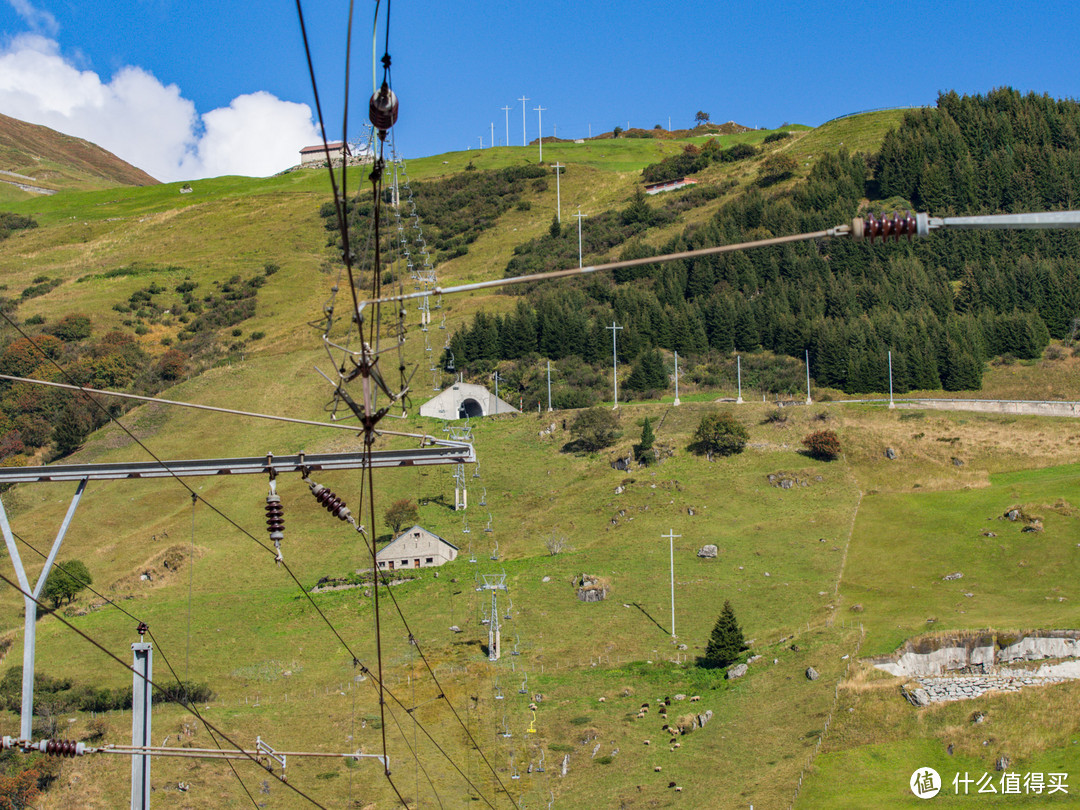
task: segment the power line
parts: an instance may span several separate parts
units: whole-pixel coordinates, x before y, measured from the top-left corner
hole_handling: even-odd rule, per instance
[[[148,447],[125,426],[114,417],[98,402],[91,398],[91,402],[104,411],[109,419],[114,422],[141,448],[172,474],[173,478],[185,488],[193,498],[200,499],[216,514],[236,529],[254,541],[268,552],[273,554],[277,558],[276,551],[264,543],[238,524],[231,518],[206,499],[200,497],[185,481],[170,470],[168,466]],[[359,659],[334,625],[326,616],[300,582],[291,568],[286,562],[282,561],[281,565],[300,590],[319,616],[350,655],[355,665],[360,665],[363,671],[369,671],[360,663]],[[0,316],[5,320],[41,354],[67,378],[72,379],[67,371],[44,353],[35,341],[27,334],[4,312],[0,310]],[[453,762],[452,758],[438,745],[428,731],[421,725],[420,727],[447,759]],[[398,797],[402,798],[396,786],[387,773],[387,778]],[[214,728],[209,722],[200,717],[203,723],[210,729]],[[395,700],[405,708],[403,704],[386,689],[386,694],[390,694]],[[9,585],[11,581],[0,575]],[[129,666],[121,661],[120,663],[130,670]],[[192,711],[198,716],[197,710],[193,708]],[[222,736],[232,744],[228,737]],[[381,687],[382,680],[380,676],[379,683]],[[62,619],[63,624],[69,624]],[[402,805],[407,804],[402,799]]]
[[[92,587],[91,583],[70,572],[59,563],[54,561],[52,567],[58,570],[102,599],[109,605],[140,624],[145,624],[143,620],[131,613],[115,602]],[[165,663],[177,684],[182,687],[186,686],[173,667],[160,642],[154,635],[147,625],[147,633],[151,638],[159,654]],[[200,722],[204,724],[216,746],[220,749],[220,745],[216,736],[204,719],[195,704],[191,701],[190,708]],[[231,762],[228,762],[230,769],[255,807],[259,806]],[[27,540],[12,531],[12,535],[23,544],[47,561],[47,556]]]
[[[113,391],[66,384],[37,379],[0,374],[0,379],[76,391],[86,394],[95,394],[158,404],[162,404],[276,421],[345,430],[357,433],[357,428],[352,426],[286,417],[219,407]]]
[[[66,627],[74,632],[130,672],[143,679],[161,694],[166,694],[165,689],[153,680],[146,677],[118,657],[95,639],[75,626],[60,615],[53,611],[52,615]],[[245,753],[250,760],[265,770],[265,766],[254,757],[249,754],[226,734],[204,718],[200,718],[207,728],[218,734],[238,751]],[[45,607],[44,603],[34,597],[20,586],[0,572],[0,579],[27,598],[31,600],[40,607]],[[300,796],[316,806],[327,810],[324,806],[287,781],[283,781],[284,784]],[[198,715],[197,710],[190,701],[185,701],[181,704],[187,709]]]
[[[439,295],[520,284],[616,269],[674,262],[754,248],[773,246],[816,239],[849,236],[856,241],[895,238],[902,235],[923,237],[938,229],[973,230],[1013,230],[1080,229],[1080,211],[1065,211],[959,217],[932,217],[925,213],[878,219],[873,215],[824,230],[634,259],[616,261],[598,265],[480,282],[411,293],[400,296],[367,300],[366,304],[387,303],[435,294]]]

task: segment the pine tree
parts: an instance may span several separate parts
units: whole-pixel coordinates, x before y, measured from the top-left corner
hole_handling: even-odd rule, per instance
[[[643,426],[639,444],[634,446],[635,459],[641,464],[647,466],[656,459],[652,450],[655,439],[655,436],[651,426],[651,420],[646,416]]]
[[[743,651],[747,649],[743,633],[737,622],[733,609],[729,601],[725,600],[722,611],[716,622],[710,636],[705,653],[701,660],[701,665],[707,668],[720,668],[727,667],[734,663]]]

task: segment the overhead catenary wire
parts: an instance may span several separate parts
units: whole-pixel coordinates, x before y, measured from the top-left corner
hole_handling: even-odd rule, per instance
[[[0,380],[5,380],[75,391],[85,394],[91,394],[121,398],[155,404],[161,404],[247,417],[320,427],[326,427],[357,433],[359,429],[353,426],[260,413],[147,396],[102,389],[96,389],[78,385],[10,375],[0,374]]]
[[[761,247],[774,246],[817,239],[849,236],[857,240],[903,236],[925,236],[934,229],[979,230],[1002,229],[1080,229],[1080,211],[1024,213],[965,217],[931,217],[925,213],[899,218],[877,220],[873,215],[824,230],[729,244],[640,258],[622,260],[595,265],[444,287],[393,296],[375,297],[362,303],[375,305],[418,298],[434,294],[439,295],[502,287],[619,269],[674,262]]]
[[[122,660],[102,644],[57,613],[53,612],[52,616],[125,669],[139,677],[161,694],[165,693],[165,689],[152,679],[144,676],[133,667]],[[47,606],[5,575],[0,572],[0,580],[7,584],[40,607]],[[242,747],[221,730],[204,718],[201,718],[205,726],[210,730],[218,734],[238,751],[245,751]],[[281,781],[284,785],[315,806],[326,809],[323,805],[292,784],[286,781]],[[248,759],[265,769],[265,765],[253,756],[248,755]],[[193,706],[189,703],[184,703],[185,708],[194,711]]]
[[[362,432],[362,428],[354,426],[266,414],[154,397],[144,396],[104,389],[96,389],[76,384],[68,384],[39,379],[0,374],[0,380],[4,380],[79,392],[87,395],[91,394],[136,400],[153,404],[161,404],[222,413],[232,415],[344,430],[354,433]],[[418,433],[403,431],[379,430],[378,435],[420,439],[423,443],[438,444],[446,444],[447,441],[425,433]],[[30,339],[25,332],[20,331],[21,335]]]
[[[286,565],[286,569],[289,574],[305,594],[309,601],[316,610],[316,611],[328,626],[334,633],[337,638],[341,641],[347,650],[351,651],[348,644],[344,642],[344,640],[341,636],[337,631],[333,624],[326,617],[318,607],[307,593],[300,583],[291,569],[289,569]],[[269,552],[273,553],[269,547],[262,543],[253,535],[252,535],[240,526],[233,520],[227,515],[215,506],[204,499],[204,503],[207,503],[211,510],[217,514],[243,533],[248,535],[252,539],[256,540],[265,549]],[[141,447],[150,455],[156,459],[158,457],[144,444],[133,436],[127,428],[122,425],[119,421],[113,418],[110,413],[110,418],[118,424],[121,428],[123,430]],[[198,500],[200,496],[199,496],[181,481],[181,484],[185,486],[191,493],[194,502]],[[73,388],[78,389],[85,395],[90,392],[83,388],[76,386],[70,386]],[[389,691],[384,689],[384,693],[390,695],[396,702],[401,703]],[[65,376],[68,376],[66,371],[61,368],[57,366]],[[380,687],[383,689],[382,680],[380,677],[379,682]],[[95,403],[98,407],[104,409],[100,403]],[[373,291],[377,294],[379,292],[378,287]],[[430,737],[430,735],[425,728],[425,734]],[[21,330],[16,330],[23,334],[27,337]],[[354,661],[357,661],[356,657],[354,655]],[[433,737],[431,742],[435,742]],[[7,322],[11,323],[10,318]],[[374,324],[372,324],[372,325],[374,329]],[[292,419],[287,421],[293,421]],[[398,794],[400,799],[400,792],[399,794]],[[210,728],[209,724],[207,727]],[[247,415],[246,413],[242,415]],[[122,664],[124,662],[119,662]],[[15,326],[14,324],[11,325]],[[396,786],[395,789],[396,792]]]
[[[60,563],[53,561],[52,567],[60,571],[70,578],[89,590],[108,604],[141,625],[146,624],[143,620],[92,587],[91,583],[87,582],[77,575],[69,571]],[[179,677],[160,642],[155,636],[151,628],[147,625],[147,633],[151,638],[159,655],[165,663],[177,685],[183,687],[184,683]],[[192,702],[188,701],[188,707],[200,722],[204,725],[215,745],[220,749],[220,744],[214,732],[205,721],[197,706]],[[231,771],[254,806],[258,808],[258,804],[231,762],[228,762]],[[20,542],[44,559],[48,559],[47,555],[24,538],[12,531],[12,535]]]
[[[357,372],[364,377],[363,412],[350,399],[345,400],[364,424],[365,452],[370,453],[374,437],[374,424],[385,412],[374,413],[374,397],[377,393],[376,387],[371,384],[379,354],[379,325],[381,321],[378,305],[376,305],[374,317],[370,319],[367,339],[362,345]],[[357,294],[349,245],[349,228],[345,211],[345,160],[342,167],[342,191],[340,195],[335,181],[324,129],[324,148],[326,152],[342,241],[344,261],[349,281],[357,327],[362,341],[364,324]],[[380,130],[378,153],[370,176],[374,201],[373,230],[373,259],[372,288],[373,298],[378,298],[381,292],[381,249],[379,227],[382,205],[380,190],[384,160],[385,133]],[[380,709],[381,714],[385,708],[385,689],[382,676],[381,625],[380,616],[379,589],[376,582],[374,606]],[[299,0],[297,5],[313,91],[318,99],[316,78]],[[380,97],[388,92],[390,63],[389,48],[389,27],[390,5],[387,1],[386,46],[383,58],[384,74],[383,88]],[[367,486],[371,525],[375,525],[373,472],[368,464]],[[377,576],[378,569],[374,544],[370,543],[372,567]],[[385,750],[385,719],[383,715],[383,745]],[[374,119],[375,95],[372,96],[373,123],[377,123]],[[399,370],[403,381],[405,368],[403,362]],[[390,115],[396,118],[396,100]],[[451,710],[460,725],[460,719],[451,704]],[[487,763],[495,778],[500,779],[492,766]],[[364,509],[362,483],[360,510]],[[344,393],[339,386],[337,395],[344,397]],[[378,3],[375,18],[377,27]],[[432,671],[425,658],[425,666]],[[395,607],[402,614],[394,599]]]
[[[369,672],[335,626],[326,616],[286,562],[282,562],[282,567],[294,582],[321,619],[327,626],[348,653],[355,665],[361,666],[363,672]],[[194,498],[198,498],[216,514],[236,529],[254,541],[269,553],[276,555],[276,551],[238,524],[211,502],[200,496],[181,478],[173,473],[173,478]],[[113,416],[96,400],[90,398],[95,405],[104,411],[108,419],[116,423],[132,440],[136,444],[160,464],[168,470],[167,465],[122,423]],[[0,309],[0,318],[4,319],[39,352],[42,356],[56,367],[61,374],[70,379],[68,372],[43,352],[38,344]],[[465,780],[469,781],[467,776],[457,766],[453,759],[434,738],[428,730],[413,716],[413,721],[419,724],[422,731],[435,746],[441,755],[445,757]],[[385,689],[385,694],[389,696],[404,709],[408,709],[404,703],[397,698],[390,689]],[[209,730],[214,728],[193,709],[194,713],[204,722]],[[490,807],[495,807],[491,802],[484,798]],[[396,786],[388,779],[396,792]],[[378,684],[382,684],[382,679],[378,678]],[[125,664],[126,668],[131,669]]]
[[[339,193],[323,129],[324,142],[343,250],[343,257],[347,273],[355,318],[362,344],[357,372],[364,377],[363,411],[345,395],[340,383],[336,395],[342,397],[363,423],[366,453],[370,454],[375,435],[374,424],[385,412],[374,413],[374,400],[378,387],[382,387],[381,377],[376,377],[374,369],[379,357],[379,334],[380,315],[377,305],[374,316],[370,321],[369,334],[364,342],[363,325],[353,270],[344,195],[346,162],[343,158],[342,175],[342,193]],[[385,144],[384,133],[380,131],[379,147],[374,169],[370,176],[375,207],[373,219],[373,271],[372,292],[377,299],[381,292],[381,250],[379,230],[381,211],[381,167],[385,166],[383,151]],[[379,588],[375,585],[375,613],[379,699],[385,752],[385,697],[387,693],[382,676]],[[296,1],[312,86],[321,120],[322,116],[310,47],[306,33],[300,1]],[[387,4],[386,50],[383,57],[384,73],[383,91],[388,90],[390,61],[389,50],[389,0]],[[372,526],[375,522],[372,472],[369,464],[367,482],[370,494],[368,499]],[[371,547],[373,570],[377,574],[374,543]],[[403,361],[399,361],[403,384],[405,368]],[[396,99],[390,114],[396,118]],[[386,777],[397,792],[387,768]],[[377,25],[379,7],[377,3],[375,20]],[[360,508],[363,509],[363,483]],[[375,95],[371,106],[375,110]],[[371,385],[374,377],[377,385]],[[362,483],[366,477],[361,473]]]
[[[281,566],[293,581],[321,619],[349,654],[354,664],[361,666],[364,672],[368,671],[360,662],[359,658],[337,629],[315,602],[311,595],[299,580],[286,561]],[[200,496],[181,478],[173,473],[173,478],[194,498],[198,498],[216,514],[236,529],[251,539],[276,558],[276,551],[243,527],[213,504]],[[131,438],[131,440],[168,471],[168,465],[163,461],[122,423],[118,420],[98,401],[89,396],[90,401],[103,411],[109,420],[113,422]],[[48,356],[32,338],[4,312],[0,309],[0,318],[4,319],[67,379],[71,379],[70,373]],[[422,730],[440,752],[445,757],[453,764],[453,760],[437,742],[427,730],[421,726]],[[384,692],[405,709],[404,704],[388,689]],[[388,778],[395,792],[402,798],[393,782]],[[209,729],[215,728],[208,721],[202,720]],[[59,619],[66,625],[71,626],[65,620]],[[381,685],[383,679],[379,678],[377,682]],[[10,584],[10,580],[0,575],[6,581]],[[468,778],[458,769],[463,778]],[[128,665],[121,662],[126,668],[131,669]],[[489,806],[495,806],[489,802]]]

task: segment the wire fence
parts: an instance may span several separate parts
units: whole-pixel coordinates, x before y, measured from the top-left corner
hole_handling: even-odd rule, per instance
[[[793,810],[807,774],[812,768],[814,761],[829,730],[834,719],[839,700],[839,689],[841,684],[848,676],[852,663],[856,660],[865,638],[865,630],[863,624],[858,623],[859,637],[854,649],[849,655],[843,671],[834,685],[834,698],[822,730],[818,736],[813,749],[807,756],[799,775],[789,808],[789,810]],[[849,627],[854,628],[854,623],[841,622],[841,627]]]

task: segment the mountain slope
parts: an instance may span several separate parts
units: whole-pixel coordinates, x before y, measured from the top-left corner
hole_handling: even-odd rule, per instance
[[[120,185],[143,186],[157,184],[156,179],[91,142],[0,114],[0,181],[17,188],[21,185],[53,191],[73,189],[86,190],[97,189]],[[23,191],[29,195],[41,192]]]
[[[659,445],[672,453],[656,466],[624,473],[611,469],[609,454],[569,453],[571,411],[472,421],[479,466],[465,471],[471,497],[466,515],[449,509],[450,469],[437,467],[376,471],[372,511],[359,473],[312,473],[346,501],[374,539],[386,535],[381,513],[397,498],[416,499],[422,524],[463,549],[458,561],[391,589],[410,625],[407,629],[382,591],[384,679],[391,690],[385,721],[395,778],[412,805],[457,807],[470,792],[455,769],[409,720],[416,717],[496,807],[510,806],[447,706],[451,703],[512,795],[533,808],[589,800],[599,807],[788,807],[809,759],[821,748],[806,806],[835,806],[849,760],[881,783],[861,806],[893,805],[917,763],[902,748],[929,737],[922,718],[946,735],[961,711],[915,714],[893,687],[849,696],[841,682],[866,632],[865,655],[922,630],[929,615],[906,595],[915,585],[936,596],[932,618],[943,626],[1078,626],[1077,609],[1032,586],[1071,590],[1077,563],[1052,568],[1072,545],[1075,517],[1047,513],[1045,533],[1001,538],[1049,562],[1008,570],[1024,616],[1005,598],[941,596],[941,575],[959,569],[989,594],[999,558],[960,563],[989,517],[1016,503],[1075,502],[1075,465],[1020,484],[993,474],[1080,461],[1074,426],[1065,420],[942,414],[835,405],[776,409],[757,399],[747,377],[754,355],[742,356],[745,405],[716,406],[715,396],[735,396],[735,378],[683,383],[683,404],[629,402],[620,390],[621,439],[609,452],[625,458],[649,416]],[[295,172],[279,178],[203,180],[182,196],[174,186],[71,193],[23,204],[41,223],[0,243],[0,259],[19,323],[51,329],[66,315],[90,313],[94,342],[116,329],[137,342],[156,366],[169,347],[191,354],[190,376],[165,395],[174,400],[323,420],[329,388],[312,367],[329,368],[314,321],[340,279],[318,210],[327,197],[325,173]],[[265,547],[265,477],[221,476],[191,480],[199,500],[172,480],[91,482],[57,559],[83,559],[101,591],[130,611],[127,616],[85,592],[66,608],[66,618],[127,660],[138,617],[152,629],[158,681],[171,683],[166,654],[181,679],[207,683],[218,697],[199,703],[204,716],[249,749],[258,735],[277,749],[381,752],[379,696],[351,656],[374,667],[373,599],[362,586],[311,594],[326,622]],[[353,433],[147,404],[119,418],[163,459],[347,451],[361,444]],[[287,510],[283,557],[304,588],[369,566],[364,538],[321,508],[300,476],[282,475],[275,484]],[[561,184],[564,217],[584,199],[586,214],[626,206],[656,143],[618,139],[595,145],[557,144],[550,155],[571,166]],[[558,191],[533,186],[461,255],[438,268],[441,283],[494,278],[518,245],[548,231]],[[404,362],[416,367],[409,419],[380,427],[441,436],[441,424],[414,415],[433,390],[425,342],[435,350],[478,310],[510,309],[514,296],[447,296],[425,336],[412,303]],[[398,806],[375,761],[290,759],[289,781],[327,806]],[[156,802],[242,808],[251,803],[223,764],[161,756],[152,763]],[[1,496],[32,577],[55,533],[75,484],[18,485]],[[132,676],[45,615],[38,628],[38,672],[125,691]],[[117,807],[126,803],[130,763],[121,757],[71,759],[38,807]],[[759,660],[737,681],[692,667],[724,600],[729,598]],[[712,462],[688,450],[701,416],[727,406],[751,432],[746,453]],[[102,743],[124,743],[132,723],[121,711],[89,713],[43,697],[39,723],[59,722],[58,736],[82,739],[104,726]],[[187,709],[157,702],[154,742],[204,748],[214,743]],[[482,616],[490,594],[477,594],[470,577],[505,572],[512,591],[499,595],[504,657],[490,665]],[[69,462],[145,460],[145,451],[113,424],[93,434]],[[22,599],[8,588],[0,594],[1,672],[19,666]],[[1067,746],[1033,726],[993,732],[1006,751],[1020,738],[1025,771]],[[535,161],[533,149],[478,150],[414,162],[409,171],[443,173],[452,164]],[[273,808],[306,806],[268,774],[239,762],[247,788]],[[255,276],[265,279],[246,319],[217,327],[207,317]],[[673,725],[683,713],[712,711],[712,723],[668,744],[656,698],[671,695]],[[846,454],[836,462],[813,461],[798,452],[804,434],[826,427],[839,433]],[[583,573],[607,577],[613,591],[602,603],[578,602],[572,582]],[[909,519],[942,508],[943,492],[962,493],[964,523]],[[1065,359],[1009,368],[1061,379]],[[670,636],[671,579],[668,532],[673,533],[677,649]],[[899,752],[883,764],[860,754],[863,739]],[[906,567],[890,563],[917,541],[923,557]],[[552,533],[565,535],[570,548],[552,557],[545,546]],[[0,710],[0,734],[18,729],[16,712]],[[990,768],[981,745],[964,767]],[[419,656],[421,651],[441,679],[435,688]],[[770,484],[770,474],[802,482],[789,488]],[[696,556],[705,543],[719,547],[716,559]],[[721,197],[687,213],[715,213]],[[887,721],[902,714],[900,730],[889,737]],[[225,522],[211,507],[219,508],[252,536]],[[1005,710],[1001,699],[985,698],[979,705]]]

